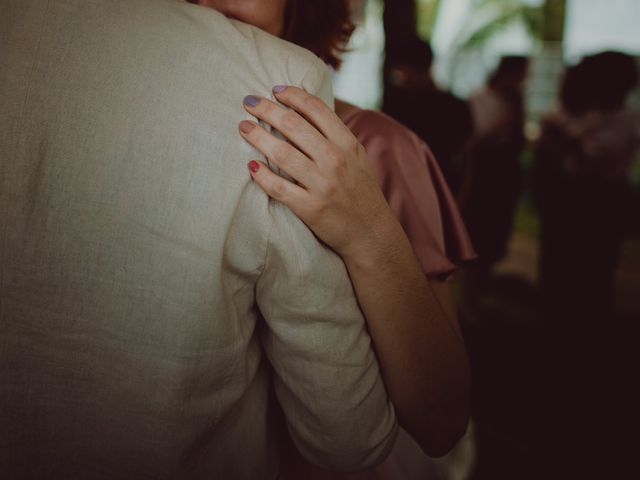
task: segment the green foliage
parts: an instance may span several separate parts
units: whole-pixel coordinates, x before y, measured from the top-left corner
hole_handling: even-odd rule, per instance
[[[564,35],[564,27],[566,8],[566,0],[546,0],[543,9],[544,13],[543,40],[545,41],[562,42]]]
[[[462,29],[458,43],[461,50],[479,48],[490,38],[497,33],[517,21],[522,23],[532,38],[542,40],[544,35],[545,15],[545,6],[534,7],[517,0],[476,0],[472,7],[473,11],[469,16],[469,20]]]
[[[416,27],[418,35],[423,39],[428,41],[431,37],[437,16],[438,10],[442,0],[416,0],[416,13],[417,23]]]

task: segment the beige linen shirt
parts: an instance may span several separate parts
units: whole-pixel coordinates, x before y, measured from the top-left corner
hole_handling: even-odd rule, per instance
[[[175,0],[0,0],[0,467],[1,478],[120,479],[274,479],[278,469],[276,431],[282,419],[274,402],[280,403],[291,436],[302,453],[316,463],[343,469],[361,469],[382,460],[393,443],[397,426],[344,264],[287,209],[270,199],[250,180],[245,163],[258,155],[237,133],[238,121],[248,117],[240,104],[246,94],[268,95],[274,84],[297,84],[331,102],[329,75],[320,61],[308,52],[211,10]]]

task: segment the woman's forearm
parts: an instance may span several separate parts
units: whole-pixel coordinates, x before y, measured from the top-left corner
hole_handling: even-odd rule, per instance
[[[465,432],[469,414],[469,372],[466,351],[453,318],[448,318],[447,310],[436,295],[423,273],[407,238],[397,220],[391,214],[372,226],[371,234],[365,237],[367,242],[348,252],[342,253],[369,328],[381,366],[384,379],[402,425],[421,445],[428,455],[439,456],[446,453]]]
[[[383,196],[364,147],[328,106],[298,87],[277,87],[273,93],[279,101],[294,110],[288,110],[266,98],[246,97],[245,110],[271,125],[289,139],[288,143],[274,137],[255,122],[244,121],[238,126],[242,137],[295,179],[295,183],[277,175],[263,163],[255,161],[248,163],[252,178],[270,196],[286,205],[312,229],[314,233],[344,259],[370,330],[381,365],[384,378],[402,424],[430,455],[445,454],[466,429],[469,407],[469,373],[464,345],[422,272],[408,239]]]

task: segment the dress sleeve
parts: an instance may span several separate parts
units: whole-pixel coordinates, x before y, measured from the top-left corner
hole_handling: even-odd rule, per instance
[[[386,115],[371,111],[361,111],[346,122],[365,148],[372,162],[387,201],[399,220],[409,239],[426,275],[432,277],[448,278],[454,271],[457,263],[476,257],[454,198],[430,149],[411,131]]]

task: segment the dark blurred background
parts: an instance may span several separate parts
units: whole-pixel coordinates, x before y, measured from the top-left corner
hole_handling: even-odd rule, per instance
[[[470,354],[473,378],[473,422],[466,439],[441,465],[440,479],[640,479],[639,452],[640,400],[638,384],[640,360],[640,190],[638,57],[640,53],[640,0],[354,0],[359,20],[343,70],[335,76],[336,96],[363,107],[380,109],[407,125],[430,144],[455,194],[480,258],[460,270],[456,283],[461,322]]]

